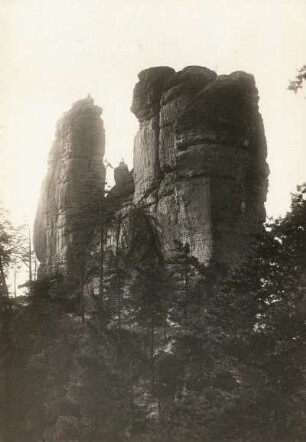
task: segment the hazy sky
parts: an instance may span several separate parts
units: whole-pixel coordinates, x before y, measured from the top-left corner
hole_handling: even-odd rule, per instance
[[[130,111],[133,88],[139,71],[150,66],[169,65],[178,70],[188,65],[203,65],[225,74],[237,70],[245,70],[255,75],[260,95],[260,109],[264,120],[269,153],[268,160],[271,171],[267,208],[268,214],[276,216],[288,210],[290,195],[296,184],[306,181],[306,103],[301,92],[298,96],[287,90],[289,79],[293,77],[297,68],[306,63],[306,0],[79,0],[0,0],[0,94],[0,198],[10,211],[15,222],[21,222],[26,217],[33,218],[41,182],[46,171],[47,157],[54,135],[55,122],[76,100],[84,97],[90,92],[98,105],[102,105],[106,132],[106,158],[115,165],[123,157],[132,166],[133,139],[137,128],[137,121]]]

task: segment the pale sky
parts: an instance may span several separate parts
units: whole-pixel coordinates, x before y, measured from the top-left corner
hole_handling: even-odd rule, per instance
[[[215,70],[219,74],[226,74],[236,70],[244,70],[255,75],[260,97],[260,109],[264,120],[269,153],[268,162],[271,170],[268,200],[266,205],[268,216],[284,214],[289,207],[290,194],[298,183],[306,181],[306,101],[303,97],[306,93],[295,94],[287,90],[289,80],[294,77],[296,69],[306,63],[306,0],[0,0],[0,143],[0,199],[10,211],[15,223],[34,218],[41,182],[46,172],[47,156],[53,140],[56,120],[77,100],[91,93],[97,103],[104,108],[103,116],[106,132],[106,158],[115,165],[123,157],[132,166],[133,141],[138,124],[130,110],[133,88],[140,70],[157,65],[167,65],[179,70],[186,66],[198,64]]]

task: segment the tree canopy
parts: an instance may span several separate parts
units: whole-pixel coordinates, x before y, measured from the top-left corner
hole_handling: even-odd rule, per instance
[[[10,442],[46,440],[161,442],[214,441],[256,442],[303,441],[306,431],[306,381],[305,377],[306,315],[306,185],[302,184],[293,195],[291,209],[284,217],[268,222],[265,230],[257,237],[247,261],[236,270],[226,271],[213,263],[208,268],[202,268],[190,258],[188,249],[181,251],[174,273],[161,264],[139,267],[128,282],[127,274],[118,279],[118,269],[113,275],[113,280],[104,284],[104,297],[109,305],[107,316],[98,296],[89,294],[91,309],[83,323],[80,311],[65,301],[68,288],[62,280],[53,281],[46,278],[33,283],[33,290],[23,305],[14,300],[12,310],[2,312],[1,342],[5,349],[0,356],[0,398],[1,436]],[[4,265],[9,265],[11,257],[9,225],[2,222],[2,253]]]
[[[293,91],[296,93],[298,90],[303,88],[304,83],[306,80],[306,65],[304,65],[299,69],[298,69],[297,73],[293,81],[292,79],[289,84],[288,89]]]

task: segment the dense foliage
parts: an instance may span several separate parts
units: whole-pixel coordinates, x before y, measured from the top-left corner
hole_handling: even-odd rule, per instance
[[[135,270],[129,278],[116,270],[104,280],[104,298],[92,294],[86,315],[70,295],[70,288],[61,276],[33,282],[30,295],[16,298],[8,310],[5,301],[1,303],[0,407],[0,441],[13,442],[57,441],[108,442],[131,441],[135,442],[240,441],[303,441],[306,433],[305,335],[306,303],[306,186],[302,185],[293,196],[291,211],[283,218],[269,223],[262,235],[258,237],[249,259],[242,267],[230,273],[214,264],[204,270],[190,257],[188,248],[181,245],[176,263],[170,269],[155,261]]]

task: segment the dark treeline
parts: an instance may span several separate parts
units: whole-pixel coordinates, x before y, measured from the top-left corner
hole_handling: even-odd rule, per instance
[[[131,441],[135,442],[244,441],[303,441],[306,433],[305,335],[306,303],[306,186],[302,185],[293,196],[291,211],[284,217],[268,224],[264,233],[258,238],[248,261],[239,269],[230,273],[214,263],[204,270],[190,257],[188,247],[182,246],[175,265],[170,269],[157,262],[142,266],[128,277],[115,269],[112,275],[105,276],[103,283],[103,297],[92,294],[89,311],[84,316],[84,309],[69,296],[69,286],[60,276],[33,282],[29,295],[14,299],[7,297],[7,288],[1,279],[0,442],[62,441],[103,442]]]

